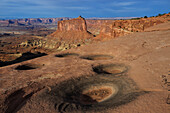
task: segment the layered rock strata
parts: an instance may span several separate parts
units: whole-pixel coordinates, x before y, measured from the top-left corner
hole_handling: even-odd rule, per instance
[[[74,19],[70,20],[59,21],[58,23],[58,27],[57,31],[51,34],[50,36],[52,37],[56,37],[57,39],[68,40],[68,39],[70,40],[74,39],[73,40],[89,39],[93,37],[93,35],[87,31],[87,27],[85,19],[80,16],[79,17]]]
[[[89,32],[87,31],[87,27],[86,20],[80,16],[79,17],[71,20],[67,20],[61,21],[58,22],[58,26],[57,31],[56,31],[50,35],[48,37],[47,35],[48,39],[47,41],[54,42],[56,41],[61,43],[61,45],[58,49],[58,50],[62,50],[69,49],[75,47],[80,46],[84,44],[91,43],[91,42],[93,39],[94,35],[93,35]]]
[[[135,20],[131,19],[133,20],[118,20],[108,23],[108,22],[104,24],[103,25],[100,30],[100,32],[98,36],[95,38],[99,40],[104,40],[109,38],[113,38],[117,37],[122,36],[133,33],[134,32],[142,32],[146,29],[152,26],[154,26],[161,23],[164,23],[170,20],[170,14],[168,14],[161,17],[144,18],[142,18]]]
[[[57,22],[63,20],[68,20],[72,18],[65,17],[61,17],[59,18],[31,18],[17,19],[12,19],[4,20],[0,20],[0,25],[7,26],[19,26],[28,25],[32,25],[47,24],[57,24]]]

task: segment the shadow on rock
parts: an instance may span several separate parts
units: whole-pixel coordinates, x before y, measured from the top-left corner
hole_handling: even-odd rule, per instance
[[[116,78],[103,75],[96,75],[87,78],[83,77],[75,79],[71,79],[63,82],[60,84],[55,85],[57,86],[51,86],[51,88],[50,92],[46,90],[46,91],[37,97],[41,101],[42,99],[49,102],[54,105],[54,109],[58,111],[59,112],[67,112],[76,111],[80,112],[87,111],[95,111],[108,110],[106,109],[111,108],[113,109],[118,106],[128,103],[134,100],[139,96],[145,93],[145,92],[139,89],[138,88],[134,82],[130,78],[126,77],[116,77]]]

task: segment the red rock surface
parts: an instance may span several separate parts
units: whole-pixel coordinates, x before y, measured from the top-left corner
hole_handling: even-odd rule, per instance
[[[56,37],[57,39],[61,39],[63,40],[68,39],[72,40],[73,38],[73,40],[77,39],[77,40],[81,39],[79,40],[84,39],[88,39],[93,38],[93,35],[91,34],[87,31],[87,27],[85,19],[80,16],[79,17],[74,19],[70,20],[59,21],[58,23],[58,27],[57,31],[51,34],[50,36],[55,38]]]
[[[58,31],[87,31],[87,27],[85,19],[79,16],[80,17],[67,21],[68,20],[60,21],[58,23]]]
[[[144,18],[143,18],[136,20],[117,20],[110,23],[106,23],[102,26],[100,30],[100,34],[96,37],[96,39],[101,40],[103,40],[109,38],[113,38],[117,37],[122,36],[133,33],[134,32],[141,32],[145,30],[145,29],[158,24],[166,22],[169,20],[170,20],[170,16],[169,16],[170,14],[166,14],[168,15],[164,15],[160,17]]]
[[[69,112],[74,103],[78,105],[75,108],[76,112],[85,112],[81,104],[74,102],[74,98],[71,100],[66,99],[73,96],[70,96],[70,92],[63,93],[63,91],[68,91],[69,88],[77,88],[81,86],[78,84],[83,84],[81,88],[85,88],[87,92],[91,78],[96,77],[95,81],[98,81],[101,76],[104,82],[98,82],[104,86],[107,81],[111,79],[117,80],[118,81],[112,82],[115,84],[119,84],[118,80],[125,80],[132,79],[133,82],[126,82],[124,81],[120,82],[120,86],[118,85],[119,94],[112,97],[119,100],[115,106],[109,105],[109,107],[104,108],[103,111],[97,109],[93,106],[87,106],[91,111],[86,112],[111,113],[169,113],[169,101],[170,99],[168,95],[170,95],[169,86],[167,83],[170,83],[170,72],[169,68],[170,60],[170,39],[169,41],[170,34],[170,30],[167,29],[162,31],[162,28],[165,28],[166,23],[160,24],[160,25],[161,29],[155,26],[157,30],[148,32],[140,32],[110,40],[105,42],[95,43],[66,51],[60,53],[75,53],[81,56],[92,55],[108,55],[113,56],[113,59],[97,60],[86,60],[81,57],[77,56],[69,57],[56,57],[59,53],[54,53],[47,56],[42,57],[9,66],[3,67],[0,68],[0,112],[3,113],[9,112],[26,113],[44,113]],[[108,74],[103,75],[101,74],[96,74],[93,69],[96,66],[103,64],[116,64],[118,63],[123,64],[129,67],[127,72],[116,76]],[[33,69],[17,70],[17,67],[22,65],[33,66]],[[135,90],[129,90],[124,92],[127,86],[137,88],[132,85],[134,83],[139,87]],[[80,81],[73,81],[71,85],[67,84],[69,79],[77,79]],[[116,97],[123,93],[125,98],[125,99]],[[57,98],[58,93],[64,94]],[[134,95],[130,94],[138,95],[134,98],[129,98]],[[85,82],[80,77],[86,77]],[[129,101],[120,105],[125,100],[129,100]],[[90,85],[94,86],[97,85],[93,83]],[[57,86],[62,86],[55,89],[53,89]],[[75,93],[75,90],[71,90],[71,92]],[[101,105],[96,103],[100,107],[104,107]],[[126,83],[126,85],[121,85],[122,83]],[[62,85],[66,82],[65,86]],[[142,93],[143,90],[146,93]],[[83,87],[87,85],[88,87]]]
[[[100,33],[100,30],[104,24],[108,24],[113,22],[116,20],[86,20],[87,26],[87,30],[92,33],[92,34],[97,35]]]

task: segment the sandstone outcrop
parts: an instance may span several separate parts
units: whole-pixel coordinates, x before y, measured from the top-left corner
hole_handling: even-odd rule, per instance
[[[87,31],[87,27],[85,19],[80,16],[79,17],[68,21],[67,20],[59,21],[58,24],[58,31],[62,32],[63,31]]]
[[[92,34],[97,35],[100,33],[100,29],[102,28],[104,24],[110,24],[114,22],[116,20],[86,20],[87,26],[87,30],[92,33]]]
[[[108,23],[108,22],[103,25],[100,30],[100,34],[94,39],[100,40],[104,40],[109,38],[113,38],[117,37],[122,36],[133,33],[134,32],[143,32],[145,29],[158,24],[166,22],[170,20],[170,16],[167,15],[170,15],[170,14],[165,15],[162,17],[145,18],[143,18],[135,20],[131,19],[133,20],[117,20],[113,21],[110,23]]]
[[[59,21],[58,23],[58,27],[57,31],[53,33],[49,36],[54,37],[56,37],[54,38],[65,40],[65,39],[68,40],[69,38],[70,42],[72,40],[76,41],[77,40],[86,39],[90,39],[94,36],[92,34],[87,31],[87,27],[85,19],[80,16],[79,17],[74,19],[70,20]]]
[[[58,23],[58,27],[57,31],[56,31],[50,35],[46,37],[48,38],[47,41],[54,42],[60,42],[61,45],[60,46],[58,49],[59,50],[63,50],[72,48],[86,44],[91,42],[94,36],[89,32],[87,30],[87,26],[86,21],[83,17],[79,16],[79,17],[74,19],[68,20],[59,21]]]

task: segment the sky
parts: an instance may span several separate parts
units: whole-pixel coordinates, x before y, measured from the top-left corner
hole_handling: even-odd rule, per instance
[[[0,17],[1,19],[20,18],[44,18],[65,17],[77,17],[81,15],[82,16],[86,18],[93,17],[137,17],[150,16],[154,16],[160,13],[169,13],[170,11],[170,0],[0,0]]]

